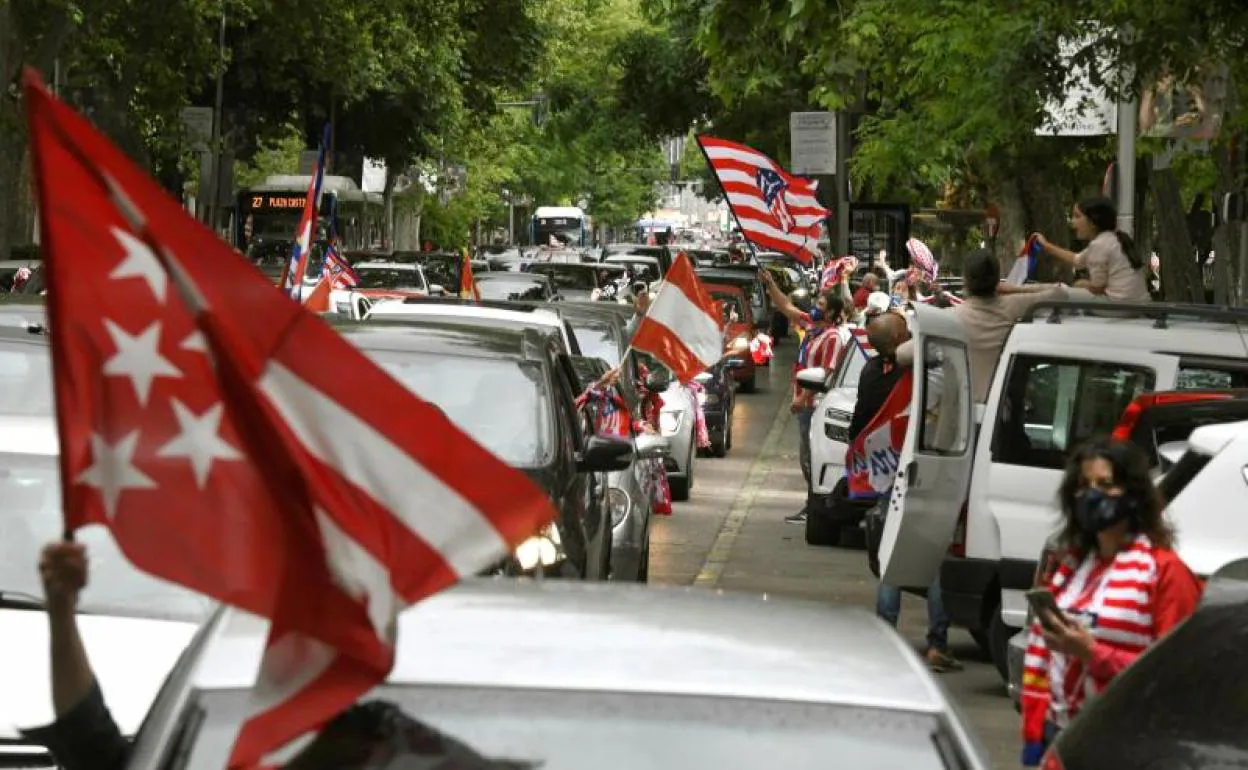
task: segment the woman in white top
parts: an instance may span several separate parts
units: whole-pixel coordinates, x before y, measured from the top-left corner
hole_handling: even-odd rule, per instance
[[[1088,269],[1089,279],[1074,284],[1112,301],[1144,303],[1151,299],[1144,276],[1144,262],[1135,252],[1134,244],[1128,235],[1117,230],[1117,213],[1113,203],[1106,198],[1097,196],[1084,199],[1073,207],[1071,221],[1077,237],[1087,242],[1085,249],[1078,254],[1051,243],[1042,234],[1036,233],[1037,239],[1047,253],[1077,268]]]

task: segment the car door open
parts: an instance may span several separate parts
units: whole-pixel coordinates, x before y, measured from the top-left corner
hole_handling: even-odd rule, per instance
[[[954,532],[960,506],[965,497],[973,455],[973,410],[969,359],[965,334],[957,316],[946,310],[917,306],[913,326],[915,350],[913,388],[908,426],[879,549],[880,579],[885,584],[898,587],[926,588],[936,576]]]

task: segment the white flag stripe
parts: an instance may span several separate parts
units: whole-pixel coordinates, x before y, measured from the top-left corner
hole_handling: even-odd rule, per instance
[[[389,569],[351,537],[340,529],[322,509],[314,506],[314,513],[322,538],[331,575],[335,581],[348,595],[367,606],[367,614],[380,640],[388,644],[394,644],[392,637],[395,618],[405,605],[392,588]]]
[[[396,515],[410,530],[441,555],[458,576],[472,575],[506,553],[506,543],[483,514],[383,435],[276,361],[270,361],[257,386],[265,394],[306,449]]]
[[[721,183],[736,183],[757,186],[757,181],[753,175],[746,172],[732,169],[715,169]],[[791,206],[799,208],[807,208],[822,207],[815,196],[797,193],[791,187],[785,191],[785,199]],[[761,191],[759,195],[761,201]]]
[[[717,322],[689,299],[679,286],[665,283],[654,301],[648,314],[649,318],[670,330],[695,357],[710,366],[722,357],[723,343],[722,332]]]
[[[774,163],[768,158],[760,153],[741,150],[735,148],[706,145],[704,148],[707,155],[711,160],[733,160],[774,170],[778,170]]]
[[[256,682],[249,696],[248,709],[248,718],[269,712],[287,702],[323,674],[339,656],[335,648],[316,639],[294,632],[289,632],[265,649]]]
[[[759,197],[743,193],[728,193],[728,201],[733,208],[737,209],[748,208],[757,211],[771,217],[771,211]],[[792,212],[798,226],[809,226],[823,221],[824,217],[819,214]]]
[[[817,242],[817,238],[806,237],[796,233],[787,233],[772,226],[768,223],[752,219],[748,217],[741,218],[750,223],[746,228],[748,232],[766,236],[787,242],[796,246],[801,246],[805,244],[813,244]]]

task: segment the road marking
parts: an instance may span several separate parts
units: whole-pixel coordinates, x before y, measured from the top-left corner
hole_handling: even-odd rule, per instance
[[[779,408],[758,455],[752,465],[744,485],[738,493],[728,514],[716,537],[700,571],[694,581],[693,586],[712,588],[717,586],[738,537],[777,455],[776,451],[791,416],[789,399],[781,398]]]

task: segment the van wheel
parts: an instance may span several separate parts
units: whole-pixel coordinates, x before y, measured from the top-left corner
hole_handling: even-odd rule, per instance
[[[1008,682],[1009,678],[1008,656],[1009,648],[1009,641],[1015,630],[1006,625],[1001,618],[1001,605],[998,601],[994,606],[988,633],[988,645],[992,660],[1003,681]]]

